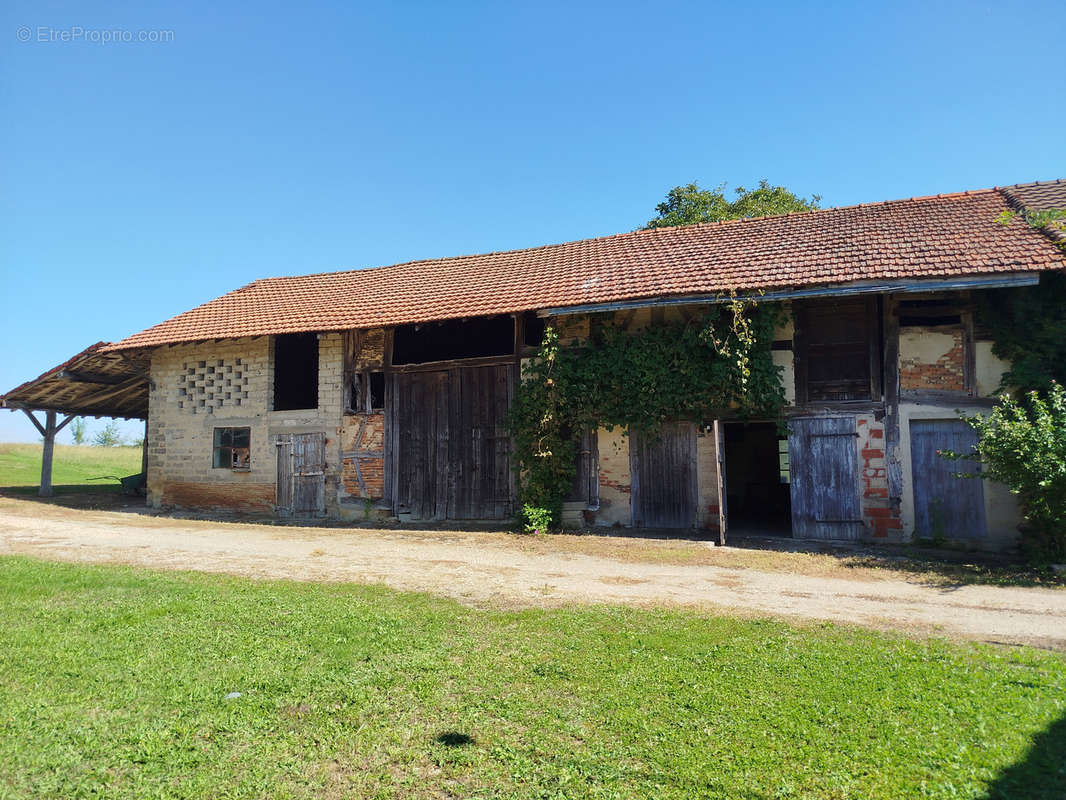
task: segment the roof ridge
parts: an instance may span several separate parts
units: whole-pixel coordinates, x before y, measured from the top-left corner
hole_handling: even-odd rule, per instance
[[[752,223],[773,219],[814,215],[897,204],[989,194],[997,192],[998,186],[981,189],[862,203],[769,215],[650,228],[640,228],[630,231],[539,245],[527,248],[514,248],[424,259],[415,259],[391,264],[314,272],[297,275],[272,276],[258,279],[234,291],[240,291],[253,285],[272,282],[285,282],[302,279],[345,275],[413,266],[533,252],[572,245],[578,245],[640,235],[654,236],[683,229],[688,230]]]

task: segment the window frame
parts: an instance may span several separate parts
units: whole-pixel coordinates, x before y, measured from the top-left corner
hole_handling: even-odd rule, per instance
[[[213,429],[212,450],[212,469],[228,469],[235,472],[247,472],[251,470],[251,428],[247,426],[218,426]],[[244,445],[235,443],[237,434],[243,438]]]

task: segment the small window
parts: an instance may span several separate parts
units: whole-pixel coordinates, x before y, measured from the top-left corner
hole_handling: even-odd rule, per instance
[[[385,404],[385,374],[380,371],[355,373],[352,379],[352,406],[346,413],[369,413],[383,411]]]
[[[250,470],[250,428],[214,428],[213,468],[226,468],[236,470]]]
[[[790,484],[790,462],[787,438],[778,438],[778,455],[779,477],[781,484]]]

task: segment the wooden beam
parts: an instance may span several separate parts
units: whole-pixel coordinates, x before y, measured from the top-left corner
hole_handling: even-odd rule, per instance
[[[46,436],[46,430],[38,421],[31,410],[25,407],[19,406],[20,410],[22,410],[34,425],[42,436]]]
[[[56,428],[56,434],[60,431],[74,419],[79,415],[75,414],[70,414],[66,416],[66,417]]]
[[[58,373],[57,377],[64,380],[68,380],[81,383],[85,383],[107,385],[116,385],[128,379],[129,375],[108,375],[93,373],[88,373],[68,370],[64,370]]]
[[[78,399],[78,404],[86,407],[90,407],[128,391],[140,388],[144,381],[144,378],[140,376],[135,376],[126,379],[123,383],[95,392],[87,396]]]

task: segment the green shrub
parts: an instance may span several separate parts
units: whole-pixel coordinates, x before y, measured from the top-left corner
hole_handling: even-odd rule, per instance
[[[559,510],[555,508],[537,506],[529,504],[522,505],[520,517],[524,532],[532,533],[546,533],[553,529],[559,520]]]
[[[1003,482],[1019,497],[1026,517],[1022,542],[1023,548],[1033,561],[1044,562],[1066,559],[1066,391],[1059,383],[1052,383],[1046,398],[1031,390],[1022,402],[1005,396],[988,416],[963,417],[977,433],[979,440],[976,447],[982,468],[979,477]],[[972,457],[972,454],[944,453],[944,457],[956,459]]]

